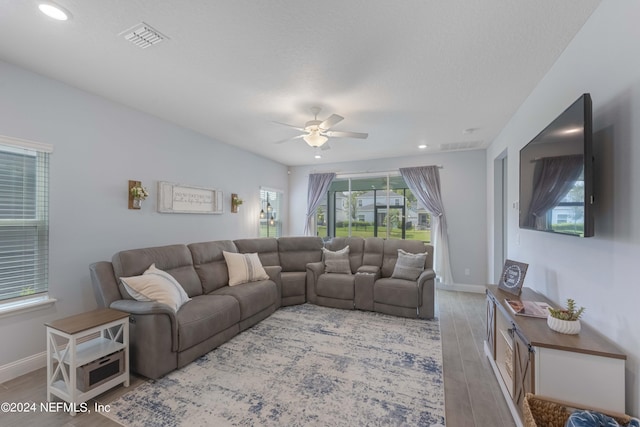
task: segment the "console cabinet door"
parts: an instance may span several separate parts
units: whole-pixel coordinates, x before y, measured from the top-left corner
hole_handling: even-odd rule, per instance
[[[527,392],[535,393],[533,380],[534,378],[534,354],[532,349],[524,338],[520,334],[516,328],[513,335],[513,355],[514,387],[513,400],[522,418],[524,400]]]
[[[496,326],[495,315],[496,307],[494,302],[492,298],[487,295],[486,304],[486,340],[492,356],[495,361],[496,355],[496,347],[495,340]]]

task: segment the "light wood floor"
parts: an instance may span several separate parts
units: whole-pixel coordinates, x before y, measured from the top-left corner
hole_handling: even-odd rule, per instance
[[[446,421],[448,427],[474,426],[479,427],[511,427],[515,425],[487,358],[484,353],[483,343],[486,332],[486,310],[484,294],[444,291],[439,290],[437,294],[443,350]]]
[[[443,291],[438,291],[437,298],[441,327],[443,350],[446,416],[447,427],[510,427],[515,426],[483,350],[483,341],[485,333],[485,294],[478,294]],[[93,412],[78,415],[73,417],[65,413],[43,413],[39,411],[40,402],[46,402],[46,369],[41,369],[0,385],[0,402],[36,402],[39,410],[34,413],[10,414],[0,413],[0,427],[70,427],[74,426],[109,427],[119,425],[93,411],[95,401],[89,401],[89,408]],[[141,379],[132,377],[131,386],[127,389],[119,387],[98,397],[97,401],[105,405],[142,383]]]

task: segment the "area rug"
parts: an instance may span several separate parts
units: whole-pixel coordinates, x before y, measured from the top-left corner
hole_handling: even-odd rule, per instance
[[[125,426],[433,426],[444,426],[444,396],[441,342],[438,321],[399,318],[376,313],[335,309],[305,304],[282,308],[263,321],[192,363],[157,380],[150,380],[110,404],[110,412],[104,415]]]

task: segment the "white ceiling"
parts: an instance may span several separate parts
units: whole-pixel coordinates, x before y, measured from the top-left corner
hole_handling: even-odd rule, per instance
[[[473,1],[393,0],[55,0],[74,15],[68,22],[57,22],[39,13],[36,0],[0,0],[0,58],[57,80],[148,113],[287,165],[296,165],[414,155],[423,152],[416,147],[423,142],[432,150],[485,147],[494,139],[599,4],[599,0]],[[322,152],[322,160],[313,159],[314,151],[300,139],[279,145],[272,143],[299,134],[296,130],[272,123],[278,121],[300,126],[312,118],[310,106],[322,106],[321,120],[336,112],[346,118],[333,129],[369,133],[369,139],[330,139],[331,150]],[[170,38],[145,50],[134,46],[118,34],[143,21]],[[467,128],[476,128],[476,132],[464,133]]]

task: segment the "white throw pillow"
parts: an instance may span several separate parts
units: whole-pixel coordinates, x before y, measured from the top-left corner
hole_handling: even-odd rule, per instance
[[[233,286],[249,282],[264,280],[270,279],[268,275],[264,269],[257,253],[250,253],[242,254],[223,251],[223,255],[227,265],[229,276],[229,286]]]
[[[155,267],[153,263],[141,276],[121,277],[120,280],[129,294],[135,299],[139,301],[153,301],[169,306],[175,313],[185,303],[190,299],[180,284],[168,273]]]
[[[350,265],[349,256],[350,251],[349,246],[347,246],[341,250],[335,251],[331,251],[325,248],[322,248],[325,267],[325,273],[352,274]]]
[[[412,254],[401,249],[398,249],[398,258],[393,272],[391,277],[408,280],[416,280],[424,270],[424,266],[426,261],[427,253]]]

